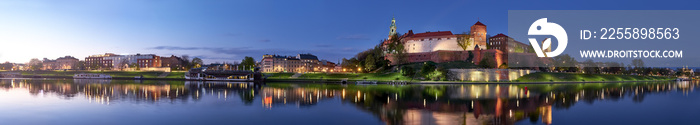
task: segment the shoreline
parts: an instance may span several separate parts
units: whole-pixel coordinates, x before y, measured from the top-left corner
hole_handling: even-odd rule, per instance
[[[395,84],[398,82],[402,82],[405,84],[546,84],[579,83],[611,83],[634,82],[659,82],[674,81],[672,80],[656,80],[634,81],[564,81],[542,82],[486,82],[482,81],[470,82],[446,81],[413,81],[413,82],[397,80],[397,82],[380,80],[347,80],[345,84],[354,84],[358,81],[377,81],[377,84]],[[267,79],[263,82],[278,82],[301,83],[331,83],[342,84],[343,80],[339,79]],[[154,80],[177,81],[208,81],[206,80],[189,80],[182,78],[141,78],[119,77],[114,77],[111,79],[120,80]],[[47,78],[70,79],[75,79],[71,76],[22,76],[20,77],[0,77],[1,78]],[[245,81],[248,82],[255,82],[253,81]]]

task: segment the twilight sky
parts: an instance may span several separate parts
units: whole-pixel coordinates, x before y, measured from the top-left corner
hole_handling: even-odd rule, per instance
[[[344,58],[350,58],[358,52],[368,49],[377,44],[388,35],[391,17],[396,17],[399,33],[404,33],[411,29],[416,33],[428,31],[451,31],[455,33],[467,32],[469,27],[479,20],[488,26],[488,34],[507,33],[507,10],[692,10],[699,9],[697,1],[657,0],[625,1],[595,0],[511,1],[492,0],[470,1],[411,1],[386,1],[380,0],[358,1],[339,1],[335,0],[321,1],[289,1],[247,0],[235,1],[201,0],[119,0],[111,1],[47,0],[10,0],[0,2],[0,62],[26,63],[32,58],[48,58],[53,59],[68,55],[81,59],[90,55],[107,53],[124,54],[156,54],[161,56],[186,55],[203,58],[206,63],[240,61],[245,56],[252,56],[259,61],[263,54],[295,55],[299,53],[312,53],[323,59],[334,61]]]

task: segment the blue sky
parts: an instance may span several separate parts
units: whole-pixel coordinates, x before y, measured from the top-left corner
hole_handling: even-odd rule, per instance
[[[150,53],[162,56],[177,55],[186,55],[203,58],[206,63],[239,61],[245,56],[251,56],[259,60],[263,54],[295,55],[299,53],[312,53],[323,59],[334,61],[344,58],[350,58],[358,52],[368,49],[377,44],[388,35],[391,17],[397,18],[398,32],[403,33],[409,30],[416,32],[435,31],[451,31],[455,33],[467,32],[469,27],[479,20],[487,25],[489,34],[507,33],[507,10],[690,10],[699,9],[698,2],[689,0],[685,1],[613,1],[609,0],[569,1],[442,1],[380,1],[376,0],[364,1],[269,1],[265,0],[235,1],[200,0],[196,1],[168,0],[121,0],[115,1],[39,0],[34,1],[18,0],[0,1],[0,62],[7,61],[21,63],[27,62],[32,58],[49,58],[53,59],[67,55],[71,55],[81,59],[90,55],[106,53],[127,54]]]

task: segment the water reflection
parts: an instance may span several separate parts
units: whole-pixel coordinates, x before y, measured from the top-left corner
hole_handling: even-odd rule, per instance
[[[88,101],[108,105],[112,103],[159,102],[181,102],[198,101],[204,98],[214,98],[218,100],[240,99],[245,104],[251,106],[257,101],[267,110],[274,110],[278,107],[286,107],[290,106],[312,108],[316,105],[323,105],[325,100],[331,101],[337,99],[344,104],[351,104],[358,110],[369,112],[386,124],[513,124],[519,121],[529,121],[533,123],[550,124],[557,121],[552,117],[553,110],[567,109],[579,103],[591,104],[603,100],[614,101],[629,98],[636,103],[642,103],[647,95],[660,93],[679,92],[687,95],[700,85],[696,82],[630,83],[596,83],[574,84],[512,84],[470,85],[377,85],[365,86],[326,84],[303,84],[271,83],[263,84],[224,82],[146,81],[94,80],[55,80],[33,79],[2,79],[0,83],[0,90],[19,89],[26,89],[30,94],[35,95],[53,93],[65,99],[70,99],[82,94]]]

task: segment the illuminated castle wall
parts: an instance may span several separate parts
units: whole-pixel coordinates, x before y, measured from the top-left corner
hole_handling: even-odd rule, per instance
[[[444,31],[417,33],[415,35],[411,29],[408,32],[398,36],[403,44],[407,54],[408,58],[406,63],[423,62],[430,61],[440,63],[440,62],[461,61],[465,61],[469,56],[468,51],[475,51],[474,53],[485,54],[492,54],[490,55],[475,55],[475,57],[497,57],[495,62],[497,62],[496,66],[500,65],[502,54],[499,50],[487,50],[486,35],[487,33],[486,26],[482,23],[478,21],[470,27],[468,34],[454,34],[450,31]],[[396,21],[392,19],[389,38],[382,43],[385,49],[393,39],[396,29]],[[399,62],[391,53],[387,53],[384,57],[394,65],[398,64]],[[458,43],[458,39],[467,39],[471,41],[464,50]],[[478,63],[481,58],[474,58],[474,63]],[[485,51],[480,53],[476,51]]]

